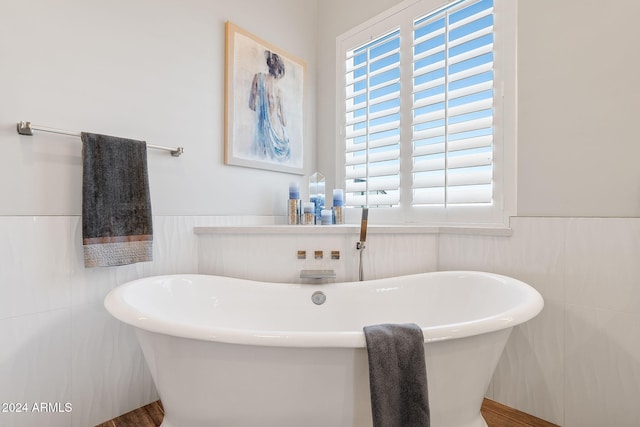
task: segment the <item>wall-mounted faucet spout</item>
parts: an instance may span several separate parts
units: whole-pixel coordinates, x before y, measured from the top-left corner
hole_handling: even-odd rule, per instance
[[[364,280],[363,273],[363,251],[365,248],[366,236],[367,232],[368,212],[368,208],[364,207],[362,211],[361,225],[360,234],[360,239],[357,243],[356,248],[360,252],[359,263],[359,280],[362,281]]]

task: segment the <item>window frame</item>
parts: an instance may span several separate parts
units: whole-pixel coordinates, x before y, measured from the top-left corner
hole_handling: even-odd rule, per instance
[[[435,206],[413,206],[405,200],[411,200],[412,168],[405,165],[412,165],[411,139],[412,135],[412,121],[406,117],[412,110],[412,60],[411,42],[401,43],[401,57],[409,59],[401,59],[401,116],[400,137],[401,141],[400,206],[371,208],[370,213],[378,224],[413,224],[459,226],[508,226],[510,217],[515,215],[516,195],[517,77],[516,69],[517,4],[512,0],[494,0],[494,103],[493,126],[494,135],[493,154],[493,203],[489,205]],[[412,31],[414,19],[447,6],[450,2],[439,0],[407,0],[336,38],[336,187],[341,188],[345,182],[345,109],[345,62],[346,52],[375,39],[399,26],[403,39]],[[357,220],[360,209],[348,208],[346,212],[347,223]]]

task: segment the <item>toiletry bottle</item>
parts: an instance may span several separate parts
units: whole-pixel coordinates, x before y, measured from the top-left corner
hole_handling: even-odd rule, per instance
[[[301,202],[299,192],[299,184],[296,182],[291,182],[289,186],[288,214],[288,224],[293,225],[300,224],[301,208]]]
[[[321,212],[321,225],[330,225],[333,223],[332,219],[332,211],[328,209],[322,209]]]
[[[315,225],[315,216],[314,211],[315,207],[314,203],[310,202],[305,202],[303,205],[303,209],[302,224],[307,225]]]
[[[333,224],[344,224],[344,214],[343,210],[344,202],[344,194],[342,189],[333,189]]]

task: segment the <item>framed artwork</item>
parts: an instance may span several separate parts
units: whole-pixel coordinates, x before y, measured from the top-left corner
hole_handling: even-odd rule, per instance
[[[280,49],[227,21],[226,26],[226,79],[225,102],[225,164],[279,171],[303,175],[304,97],[304,84],[306,64],[303,60]]]

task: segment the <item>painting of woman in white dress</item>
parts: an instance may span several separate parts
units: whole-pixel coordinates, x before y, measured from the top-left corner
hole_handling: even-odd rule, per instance
[[[232,24],[227,22],[226,130],[225,159],[227,164],[274,170],[299,174],[303,174],[303,113],[304,107],[303,98],[305,62],[252,35]]]

